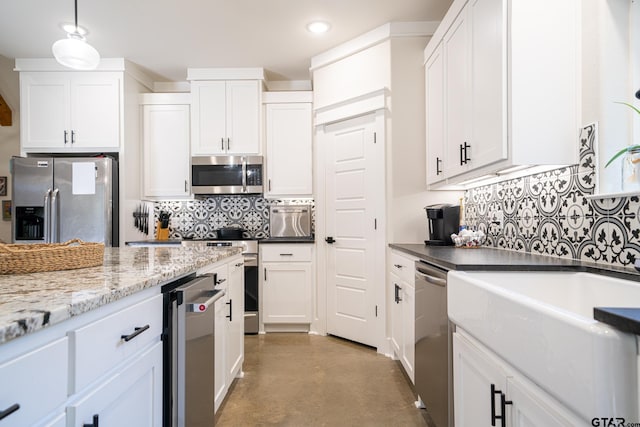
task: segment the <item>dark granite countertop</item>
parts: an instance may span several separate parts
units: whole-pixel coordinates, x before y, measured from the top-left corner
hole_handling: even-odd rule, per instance
[[[640,308],[628,308],[606,307],[594,307],[594,319],[610,325],[624,332],[640,335]]]
[[[133,241],[129,241],[124,244],[127,246],[140,246],[161,245],[180,245],[182,241],[181,239],[169,239],[165,240],[149,239],[150,240]]]
[[[581,271],[636,281],[640,281],[640,273],[632,267],[626,268],[552,257],[485,247],[470,249],[456,248],[452,246],[427,246],[423,244],[390,244],[390,248],[398,250],[445,269],[464,270],[507,271]],[[606,323],[622,331],[640,335],[640,308],[594,308],[594,319]]]
[[[272,237],[260,240],[258,244],[281,243],[315,243],[315,239],[312,235],[311,237]]]
[[[555,271],[572,270],[585,271],[584,265],[578,261],[512,251],[483,247],[470,249],[456,248],[452,246],[427,246],[423,244],[390,244],[391,248],[399,250],[446,269],[465,270],[540,271]]]

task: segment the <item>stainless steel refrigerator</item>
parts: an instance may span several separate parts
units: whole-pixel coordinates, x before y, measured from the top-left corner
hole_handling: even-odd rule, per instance
[[[88,242],[104,242],[106,246],[118,246],[118,169],[116,160],[108,157],[63,157],[49,158],[33,157],[27,158],[15,157],[11,159],[12,189],[12,239],[14,243],[48,243],[65,242],[71,239],[78,238]]]

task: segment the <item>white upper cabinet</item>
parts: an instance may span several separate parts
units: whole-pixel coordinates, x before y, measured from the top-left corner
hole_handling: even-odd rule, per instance
[[[191,82],[192,104],[191,116],[192,122],[192,155],[249,154],[260,154],[261,114],[261,80],[199,80]]]
[[[444,62],[443,47],[442,42],[436,49],[425,65],[426,108],[427,167],[427,183],[429,184],[444,180],[444,174],[443,169],[444,163],[444,152],[445,148],[444,139],[445,134],[444,129],[445,124],[444,117]]]
[[[167,197],[189,197],[191,193],[190,188],[190,111],[188,94],[148,94],[143,96],[143,154],[142,158],[143,166],[143,194],[144,198]]]
[[[311,196],[313,192],[312,177],[312,107],[310,102],[302,103],[268,103],[265,108],[266,126],[266,154],[267,178],[265,195],[273,197],[300,196]]]
[[[21,98],[21,148],[26,151],[62,152],[67,151],[95,151],[103,149],[117,151],[120,146],[121,124],[121,112],[122,73],[112,72],[22,72],[20,76]]]
[[[572,164],[576,162],[580,120],[580,2],[576,0],[563,1],[561,5],[551,0],[534,1],[494,0],[455,0],[447,14],[425,50],[427,125],[427,184],[454,184],[516,166]]]

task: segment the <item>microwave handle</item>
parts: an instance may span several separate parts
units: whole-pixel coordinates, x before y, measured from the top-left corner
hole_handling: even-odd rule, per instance
[[[246,157],[242,157],[242,180],[243,192],[246,193],[247,191],[247,162]]]

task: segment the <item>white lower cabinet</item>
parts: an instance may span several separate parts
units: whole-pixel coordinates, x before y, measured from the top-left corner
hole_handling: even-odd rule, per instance
[[[0,426],[78,427],[103,425],[162,426],[162,382],[163,354],[161,338],[162,328],[162,297],[159,287],[145,290],[43,330],[0,346]]]
[[[415,258],[404,255],[396,251],[391,251],[389,273],[388,300],[391,305],[390,310],[390,332],[389,337],[394,355],[401,363],[408,377],[414,382],[415,354],[415,300],[416,302],[414,271]]]
[[[509,365],[460,329],[453,336],[454,403],[455,421],[456,427],[473,426],[506,426],[510,427],[539,426],[551,427],[583,425],[587,422],[578,417],[554,398],[538,387]]]
[[[46,417],[65,402],[67,395],[68,367],[68,341],[66,337],[44,345],[19,357],[0,364],[0,426],[25,426],[37,424],[48,425],[38,422]]]
[[[313,277],[312,254],[313,244],[277,244],[265,244],[260,246],[260,255],[262,271],[261,279],[262,289],[261,306],[262,324],[302,324],[309,325],[312,321],[312,299]]]
[[[81,427],[89,425],[94,426],[100,425],[109,426],[113,425],[162,426],[162,390],[158,385],[162,383],[162,343],[158,342],[124,365],[108,378],[67,408],[68,425]]]
[[[225,296],[217,300],[214,306],[215,314],[215,377],[214,381],[215,395],[215,410],[216,412],[224,400],[234,379],[243,375],[242,368],[244,360],[244,262],[242,256],[237,256],[220,264],[214,264],[199,271],[198,274],[208,273],[216,274],[216,289],[225,290]]]

